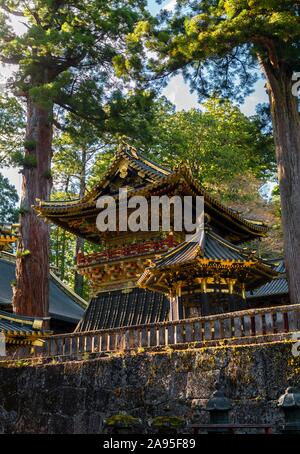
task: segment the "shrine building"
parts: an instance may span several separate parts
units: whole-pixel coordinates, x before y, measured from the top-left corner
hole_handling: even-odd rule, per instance
[[[172,170],[157,164],[128,145],[123,145],[117,152],[109,167],[97,185],[81,199],[70,201],[37,201],[36,211],[45,221],[53,223],[71,233],[95,244],[100,251],[89,254],[79,254],[77,258],[77,268],[92,284],[92,298],[75,331],[85,331],[144,324],[237,311],[253,307],[287,304],[288,291],[284,267],[281,261],[266,261],[256,253],[259,241],[267,235],[268,227],[262,222],[246,218],[236,211],[227,207],[208,192],[193,176],[191,171],[185,164]],[[113,197],[119,207],[119,188],[126,188],[128,196],[145,196],[149,201],[152,196],[200,196],[204,198],[205,226],[197,241],[186,241],[184,232],[175,231],[173,223],[167,233],[163,230],[142,232],[122,231],[118,228],[115,232],[97,230],[96,220],[100,210],[97,206],[97,200],[104,196]],[[246,242],[257,247],[245,247]]]

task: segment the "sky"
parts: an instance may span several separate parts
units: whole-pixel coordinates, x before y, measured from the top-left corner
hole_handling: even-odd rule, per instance
[[[170,81],[167,86],[163,89],[162,94],[168,98],[176,107],[177,111],[184,110],[188,110],[192,108],[197,108],[201,107],[198,101],[196,93],[191,93],[188,85],[184,81],[182,75],[175,75]],[[264,87],[265,83],[261,78],[255,85],[253,93],[246,98],[243,105],[241,106],[241,110],[244,114],[249,116],[254,115],[257,104],[261,103],[268,102],[268,98]],[[3,175],[8,178],[11,183],[15,186],[19,194],[21,189],[21,176],[16,168],[5,168],[0,170]],[[159,10],[162,7],[171,11],[175,7],[176,0],[167,0],[160,6],[156,4],[155,0],[149,0],[149,9],[152,14],[156,14]],[[4,81],[11,73],[11,68],[0,65],[0,83]],[[12,22],[16,32],[21,33],[25,31],[25,26],[20,23],[18,19],[14,19]]]

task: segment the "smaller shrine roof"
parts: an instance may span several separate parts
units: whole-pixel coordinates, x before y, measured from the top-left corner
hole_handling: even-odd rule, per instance
[[[248,275],[249,282],[254,288],[260,284],[265,282],[278,274],[273,265],[266,261],[255,256],[255,252],[248,249],[237,246],[225,240],[210,229],[206,228],[201,234],[194,238],[195,241],[184,242],[163,255],[158,259],[154,260],[152,265],[146,269],[139,279],[138,284],[142,287],[150,287],[154,290],[162,291],[166,288],[167,276],[175,275],[182,269],[188,277],[198,267],[212,267],[212,273],[215,267],[224,266],[228,268],[234,266],[251,269],[251,279]]]
[[[35,338],[44,337],[50,334],[50,331],[43,329],[43,320],[38,318],[26,317],[16,314],[11,314],[4,311],[0,310],[0,332],[5,335],[6,339],[9,343],[31,343]]]
[[[275,269],[280,274],[265,284],[252,291],[247,292],[247,299],[265,298],[275,296],[284,295],[288,295],[289,291],[288,283],[285,272],[286,272],[285,267],[284,261],[281,259]]]
[[[196,241],[191,241],[182,243],[163,255],[158,259],[154,261],[155,267],[158,268],[163,268],[168,266],[190,262],[194,260],[198,257],[211,260],[225,260],[242,262],[249,261],[249,257],[251,254],[246,248],[242,248],[232,244],[211,231],[203,233],[203,237]]]

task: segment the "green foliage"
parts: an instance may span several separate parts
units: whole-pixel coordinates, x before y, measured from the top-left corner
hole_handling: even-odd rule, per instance
[[[43,174],[44,178],[51,180],[52,178],[52,171],[45,171]]]
[[[22,163],[25,168],[33,168],[37,167],[37,159],[36,155],[29,154],[24,156],[23,161]]]
[[[159,416],[155,418],[151,421],[151,426],[157,428],[179,428],[184,427],[185,423],[184,419],[180,417],[174,416]]]
[[[0,222],[17,222],[18,218],[18,212],[17,205],[19,198],[16,190],[14,186],[10,184],[7,178],[4,178],[0,172]]]
[[[157,19],[148,20],[147,27],[143,20],[128,37],[128,51],[126,59],[130,59],[132,43],[140,42],[144,44],[139,64],[146,60],[144,67],[149,78],[149,71],[161,77],[166,77],[181,69],[193,88],[202,96],[220,94],[233,95],[237,100],[250,93],[258,69],[257,60],[271,65],[275,71],[279,69],[290,79],[293,72],[299,71],[300,65],[300,4],[292,0],[267,1],[263,0],[226,0],[222,1],[208,0],[196,2],[192,0],[178,0],[174,13],[164,13]],[[122,67],[128,71],[125,61]]]
[[[21,205],[18,211],[18,212],[20,215],[24,215],[28,213],[29,211],[28,209],[22,206]]]
[[[124,414],[118,414],[105,419],[105,424],[110,427],[135,427],[140,425],[141,424],[141,420],[130,415]]]
[[[21,151],[17,151],[11,155],[14,164],[19,167],[29,168],[33,168],[37,166],[37,158],[35,154],[27,153],[25,155],[25,153]],[[32,141],[32,146],[34,146]]]
[[[134,93],[114,77],[115,62],[120,60],[125,49],[127,33],[132,33],[137,22],[148,17],[144,0],[135,0],[128,2],[124,0],[79,2],[75,0],[66,0],[59,2],[44,0],[33,0],[29,6],[26,0],[0,0],[0,22],[2,26],[0,36],[0,62],[18,65],[18,69],[10,87],[15,95],[28,97],[41,107],[49,111],[49,122],[53,106],[60,106],[59,121],[63,112],[68,112],[84,120],[95,123],[101,132],[110,131],[125,131],[130,125],[127,115],[129,105],[141,107],[141,103],[145,103],[145,113],[152,93],[138,88]],[[9,11],[13,15],[25,17],[28,30],[20,36],[16,35],[9,22]]]
[[[0,95],[0,163],[3,165],[13,165],[17,163],[14,158],[23,154],[23,143],[25,132],[25,112],[23,104],[17,99],[13,97],[7,97],[3,95]]]
[[[33,139],[26,139],[24,142],[24,148],[29,151],[34,151],[36,148],[36,141]]]
[[[31,253],[29,250],[26,249],[22,251],[21,250],[17,250],[16,253],[16,257],[19,258],[23,258],[28,256],[32,254]]]
[[[71,198],[75,193],[79,196],[84,194],[87,182],[95,164],[95,160],[99,154],[103,153],[104,144],[100,139],[97,133],[97,129],[92,125],[86,122],[76,120],[73,116],[68,116],[65,128],[62,132],[56,134],[53,145],[54,150],[53,163],[53,170],[55,186],[56,190],[60,190],[67,193],[70,192]]]
[[[152,143],[144,147],[150,156],[169,167],[173,167],[183,162],[188,163],[197,179],[213,192],[218,193],[224,200],[232,198],[236,201],[248,199],[252,197],[250,186],[245,187],[240,185],[241,177],[248,177],[249,181],[256,179],[260,181],[268,177],[270,169],[275,169],[273,139],[271,135],[261,133],[260,117],[249,118],[242,114],[239,108],[226,99],[213,98],[203,104],[203,111],[194,109],[187,111],[174,112],[171,105],[162,103],[157,110],[156,120],[151,124],[152,130]]]

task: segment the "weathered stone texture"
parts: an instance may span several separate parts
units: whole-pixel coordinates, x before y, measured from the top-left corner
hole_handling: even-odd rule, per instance
[[[21,367],[0,367],[0,433],[100,433],[103,418],[123,411],[146,420],[154,416],[162,414],[168,404],[172,414],[191,418],[195,404],[204,407],[214,388],[214,382],[219,378],[227,396],[231,398],[234,406],[229,418],[232,422],[243,423],[271,423],[277,432],[283,421],[283,416],[277,406],[277,400],[287,386],[287,378],[293,375],[295,383],[300,384],[300,358],[293,358],[291,351],[291,343],[280,343],[271,345],[264,345],[158,353],[145,353],[52,364]],[[208,422],[207,412],[202,411],[202,423]]]

